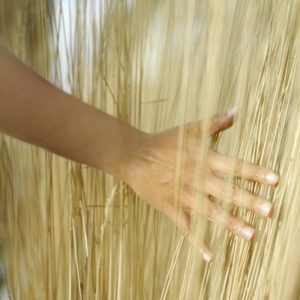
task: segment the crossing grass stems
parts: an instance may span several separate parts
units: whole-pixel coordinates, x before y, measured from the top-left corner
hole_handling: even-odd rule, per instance
[[[203,0],[83,1],[76,1],[66,7],[66,1],[0,1],[0,42],[13,51],[37,72],[57,86],[98,108],[118,117],[145,131],[156,132],[184,122],[203,118],[239,105],[239,115],[233,128],[211,141],[212,146],[224,154],[241,158],[277,170],[282,177],[277,189],[234,178],[227,179],[275,203],[275,212],[272,219],[262,219],[251,212],[228,205],[224,207],[253,225],[257,231],[255,240],[251,243],[242,240],[220,227],[207,222],[199,216],[193,220],[199,236],[204,236],[215,254],[214,263],[206,264],[184,240],[181,234],[171,222],[141,200],[123,183],[100,171],[75,163],[6,136],[1,137],[0,157],[1,209],[1,246],[8,290],[12,299],[296,299],[299,294],[300,264],[299,184],[300,170],[300,127],[299,16],[300,0],[211,1]]]

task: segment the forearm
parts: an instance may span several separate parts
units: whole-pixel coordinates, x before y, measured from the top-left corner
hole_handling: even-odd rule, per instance
[[[138,140],[141,133],[127,124],[112,117],[80,101],[56,88],[35,74],[12,55],[0,47],[0,130],[5,133],[28,142],[42,147],[67,158],[99,168],[120,178],[120,169],[123,163],[130,155]]]

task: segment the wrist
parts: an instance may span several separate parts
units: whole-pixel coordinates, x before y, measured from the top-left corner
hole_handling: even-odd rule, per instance
[[[116,176],[126,183],[132,186],[132,181],[136,174],[137,167],[142,157],[145,156],[145,152],[147,152],[149,142],[150,138],[150,134],[148,134],[135,128],[131,128],[126,141],[125,140],[126,146],[126,150],[122,158],[120,171],[119,175]]]

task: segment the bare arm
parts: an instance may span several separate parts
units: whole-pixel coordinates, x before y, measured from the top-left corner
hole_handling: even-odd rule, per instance
[[[142,138],[141,133],[127,124],[108,115],[80,101],[56,88],[33,72],[13,55],[0,47],[0,131],[30,143],[40,146],[60,155],[68,158],[103,170],[119,177],[123,160],[127,159],[128,152],[138,148],[137,141]]]
[[[80,101],[56,88],[35,74],[14,56],[0,47],[0,130],[7,134],[47,149],[67,158],[99,168],[123,180],[130,185],[141,198],[173,220],[182,231],[190,243],[199,249],[206,261],[212,260],[212,254],[205,244],[197,245],[191,222],[192,213],[201,214],[211,221],[226,227],[235,234],[250,241],[254,236],[254,228],[242,220],[230,214],[214,202],[208,195],[229,202],[234,205],[251,210],[265,217],[270,217],[273,212],[273,204],[259,197],[226,182],[222,176],[232,176],[243,177],[258,182],[275,186],[279,179],[278,175],[269,169],[224,156],[208,148],[207,153],[207,163],[203,168],[204,177],[196,178],[196,169],[201,161],[198,156],[199,145],[205,143],[202,133],[203,125],[201,121],[191,123],[157,134],[146,134]],[[235,114],[231,112],[218,115],[211,119],[211,134],[227,129],[232,125]],[[184,132],[182,154],[185,162],[181,167],[182,183],[178,191],[177,187],[176,174],[178,151],[178,140],[179,132]],[[193,183],[203,180],[204,192],[203,202],[200,206],[196,201],[198,190]],[[174,202],[174,190],[177,189],[180,204]]]

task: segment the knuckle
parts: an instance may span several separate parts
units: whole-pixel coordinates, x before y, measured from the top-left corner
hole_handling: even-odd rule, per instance
[[[241,160],[237,160],[234,162],[233,171],[235,175],[242,173],[243,169],[243,161]]]
[[[210,202],[205,206],[204,213],[208,219],[213,220],[215,220],[217,216],[217,209],[216,205]]]
[[[227,222],[227,227],[230,231],[234,232],[238,231],[238,230],[241,226],[240,222],[235,218],[231,216],[229,216]]]
[[[240,193],[240,188],[238,186],[234,185],[232,187],[232,196],[231,194],[233,201],[234,199],[234,202],[238,201],[239,197],[241,196]]]

